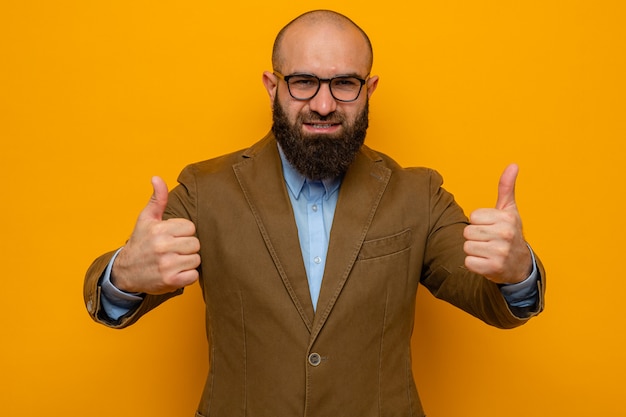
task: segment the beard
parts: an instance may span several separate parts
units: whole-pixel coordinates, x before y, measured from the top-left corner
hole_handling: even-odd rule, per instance
[[[348,123],[344,115],[336,112],[323,116],[316,112],[299,113],[294,124],[290,123],[287,115],[276,98],[273,107],[273,123],[272,130],[287,160],[297,171],[310,180],[317,180],[337,178],[345,174],[364,142],[368,125],[368,102],[352,124]],[[340,123],[342,127],[342,132],[335,134],[304,134],[301,127],[305,123],[314,123],[316,122],[325,122]]]

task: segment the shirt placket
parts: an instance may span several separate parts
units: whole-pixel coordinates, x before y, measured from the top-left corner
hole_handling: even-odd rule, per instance
[[[307,213],[309,236],[309,258],[307,262],[309,266],[309,276],[308,276],[313,306],[316,307],[324,271],[327,247],[327,238],[324,226],[323,203],[323,199],[325,192],[324,186],[320,181],[308,183]]]

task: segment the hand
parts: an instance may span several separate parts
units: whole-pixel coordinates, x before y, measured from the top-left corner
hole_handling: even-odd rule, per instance
[[[466,254],[465,265],[470,271],[483,275],[490,280],[499,283],[517,283],[527,278],[532,270],[532,260],[530,251],[523,237],[521,220],[517,208],[515,200],[515,183],[518,172],[518,165],[512,164],[507,167],[500,178],[496,207],[492,209],[479,209],[470,214],[470,225],[466,226],[464,233],[465,240],[464,249]]]
[[[176,218],[163,221],[162,217],[168,201],[168,189],[164,181],[159,177],[152,177],[152,183],[154,192],[150,200],[139,216],[132,234],[125,247],[121,250],[114,263],[111,278],[113,284],[122,291],[155,294],[168,293],[198,281],[199,275],[196,269],[200,264],[200,244],[195,234],[195,225],[187,219]]]

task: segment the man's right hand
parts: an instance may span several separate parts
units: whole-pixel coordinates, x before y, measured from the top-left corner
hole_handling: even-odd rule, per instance
[[[197,269],[201,261],[199,253],[200,244],[195,234],[195,226],[190,220],[177,218],[161,220],[169,198],[167,186],[161,177],[152,177],[153,194],[150,200],[139,216],[132,234],[126,245],[120,252],[113,265],[111,279],[113,284],[122,291],[152,294],[164,294],[194,283],[199,277]]]

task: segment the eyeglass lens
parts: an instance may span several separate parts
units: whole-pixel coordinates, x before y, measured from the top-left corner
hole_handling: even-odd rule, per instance
[[[346,76],[348,77],[336,77],[331,79],[329,83],[332,96],[336,99],[342,101],[354,101],[359,95],[363,84],[359,78]],[[289,90],[292,96],[297,99],[304,100],[310,99],[316,95],[320,87],[320,79],[311,75],[294,75],[289,77],[288,84]]]

